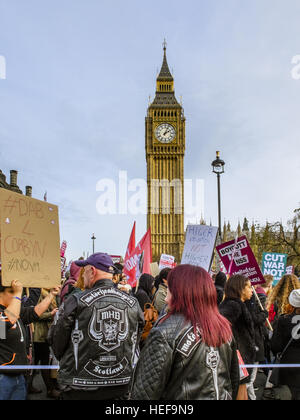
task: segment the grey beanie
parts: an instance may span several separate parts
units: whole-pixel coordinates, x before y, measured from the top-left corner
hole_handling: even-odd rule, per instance
[[[297,289],[292,291],[289,297],[289,301],[290,305],[296,308],[300,308],[300,289]]]

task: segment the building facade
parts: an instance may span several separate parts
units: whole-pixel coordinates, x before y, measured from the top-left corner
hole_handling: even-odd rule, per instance
[[[18,172],[15,170],[11,170],[10,173],[10,180],[9,184],[6,180],[6,177],[0,169],[0,188],[4,188],[17,193],[22,194],[23,194],[17,183]],[[30,186],[26,186],[26,196],[32,197],[32,187]]]
[[[174,80],[168,66],[166,54],[166,43],[164,43],[162,67],[156,81],[156,93],[153,102],[149,105],[145,122],[145,144],[147,168],[147,186],[148,190],[147,225],[151,230],[153,261],[159,261],[161,254],[163,253],[175,256],[177,262],[180,262],[184,244],[184,166],[185,144],[185,120],[183,108],[175,97]]]

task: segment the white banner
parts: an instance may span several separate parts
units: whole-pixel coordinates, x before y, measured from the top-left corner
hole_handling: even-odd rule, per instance
[[[184,249],[182,257],[181,264],[189,264],[201,267],[208,271],[209,271],[211,263],[217,235],[218,231],[217,227],[202,225],[187,225],[186,239]]]

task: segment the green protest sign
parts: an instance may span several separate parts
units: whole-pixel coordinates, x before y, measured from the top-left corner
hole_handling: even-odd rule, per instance
[[[275,253],[265,253],[267,252],[263,253],[262,264],[262,271],[263,275],[267,275],[268,274],[273,276],[274,278],[274,283],[278,283],[278,281],[282,278],[286,271],[287,259],[287,254]]]

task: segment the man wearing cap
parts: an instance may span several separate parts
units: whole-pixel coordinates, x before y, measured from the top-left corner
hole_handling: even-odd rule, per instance
[[[292,291],[289,297],[289,302],[292,309],[292,313],[282,315],[279,317],[277,325],[275,325],[273,336],[271,342],[271,348],[274,354],[280,353],[284,351],[281,361],[281,364],[300,364],[300,288]],[[281,368],[279,371],[279,377],[280,385],[287,385],[290,389],[294,400],[300,400],[300,368]]]
[[[79,266],[84,268],[84,280],[85,290],[68,298],[64,304],[64,310],[51,333],[51,344],[55,355],[60,362],[60,367],[58,380],[62,388],[64,399],[70,399],[89,400],[96,399],[100,400],[124,398],[129,389],[136,346],[144,325],[144,319],[143,314],[136,299],[114,287],[112,280],[114,269],[113,262],[109,254],[97,253],[92,255],[86,260],[81,260],[74,262]]]

